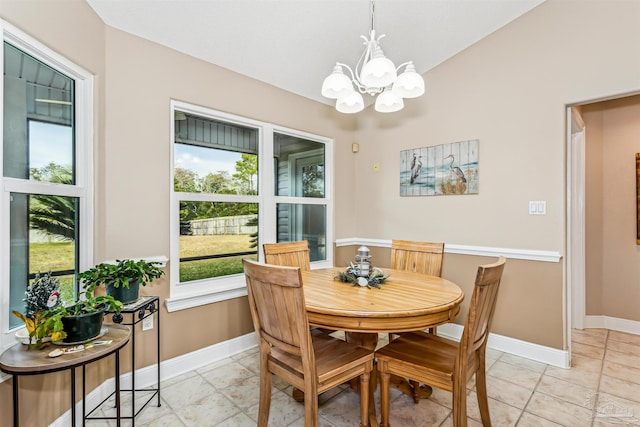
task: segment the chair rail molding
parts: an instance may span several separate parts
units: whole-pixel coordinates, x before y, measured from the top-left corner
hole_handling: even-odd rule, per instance
[[[501,248],[477,246],[452,244],[445,243],[445,253],[494,257],[503,256],[507,258],[546,262],[560,262],[562,255],[556,251],[549,251],[507,248]],[[337,239],[335,243],[337,247],[365,245],[375,247],[391,248],[391,240],[362,238],[345,238],[343,239]]]

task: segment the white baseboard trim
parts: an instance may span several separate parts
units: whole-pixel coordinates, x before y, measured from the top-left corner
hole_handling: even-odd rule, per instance
[[[161,379],[164,380],[170,379],[185,373],[202,367],[213,362],[219,361],[257,346],[258,344],[255,332],[238,337],[201,349],[174,358],[163,362],[161,365]]]
[[[444,251],[446,253],[492,257],[505,256],[506,258],[548,262],[560,262],[562,255],[556,251],[548,251],[521,249],[485,247],[477,246],[450,244],[446,243]],[[391,240],[359,238],[345,238],[335,240],[336,247],[347,246],[357,246],[364,245],[378,247],[391,248]]]
[[[598,315],[587,315],[584,320],[584,325],[585,329],[592,328],[599,328],[640,335],[640,322],[624,319]]]
[[[526,358],[554,366],[565,368],[570,368],[570,356],[569,351],[556,349],[496,334],[490,333],[487,345],[489,348]],[[438,326],[437,331],[438,335],[458,341],[460,340],[464,326],[452,323]]]
[[[241,336],[162,362],[160,372],[161,381],[167,380],[214,362],[219,361],[257,346],[257,340],[255,332]],[[95,407],[114,391],[115,385],[114,378],[109,378],[86,396],[86,405],[88,412]],[[156,364],[136,370],[136,389],[139,389],[156,386],[157,370]],[[50,424],[50,427],[63,427],[71,425],[71,409]],[[131,373],[121,375],[121,389],[131,388]],[[82,425],[82,400],[76,404],[76,425]],[[122,414],[127,417],[131,414]],[[154,404],[152,400],[149,404]]]

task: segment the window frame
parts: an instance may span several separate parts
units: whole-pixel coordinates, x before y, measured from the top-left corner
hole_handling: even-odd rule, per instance
[[[263,261],[262,243],[276,242],[276,204],[281,203],[297,203],[326,205],[327,212],[326,235],[327,241],[326,260],[312,263],[312,268],[324,268],[333,266],[333,182],[332,178],[333,150],[333,139],[312,134],[230,114],[172,99],[170,103],[169,119],[171,124],[170,137],[170,172],[169,186],[171,194],[170,201],[170,259],[174,267],[170,271],[170,295],[166,302],[167,310],[170,312],[240,297],[247,295],[245,275],[241,274],[200,280],[189,283],[179,283],[179,244],[180,228],[179,205],[182,198],[188,194],[188,200],[211,201],[211,195],[174,192],[174,174],[175,112],[180,111],[234,124],[256,128],[258,133],[258,195],[233,195],[217,194],[213,197],[216,201],[227,202],[258,203],[259,219],[258,231],[259,235],[258,260]],[[273,159],[274,149],[273,136],[275,132],[316,141],[325,144],[325,198],[312,198],[281,196],[275,196],[274,165]]]
[[[58,195],[79,198],[78,257],[80,272],[90,267],[93,260],[93,223],[94,202],[93,189],[94,179],[93,175],[94,107],[94,78],[91,73],[52,50],[37,40],[0,18],[0,30],[3,35],[3,43],[0,49],[0,66],[4,71],[4,42],[9,43],[29,55],[74,80],[75,90],[74,96],[75,168],[75,184],[69,185],[4,177],[3,164],[4,148],[0,149],[0,180],[2,187],[0,194],[0,220],[1,234],[8,237],[10,230],[10,221],[9,214],[11,193]],[[0,244],[0,310],[3,314],[0,319],[0,342],[2,350],[16,343],[14,333],[21,328],[9,329],[9,321],[10,261],[9,257],[10,245],[9,239],[4,239]],[[0,134],[4,134],[4,101],[0,106]],[[0,99],[4,99],[4,82],[0,87]]]

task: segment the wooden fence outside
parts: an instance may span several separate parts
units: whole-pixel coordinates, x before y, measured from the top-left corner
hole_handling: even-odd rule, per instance
[[[236,235],[257,233],[257,225],[247,225],[247,223],[257,218],[257,215],[244,215],[223,217],[194,220],[190,221],[192,235]]]

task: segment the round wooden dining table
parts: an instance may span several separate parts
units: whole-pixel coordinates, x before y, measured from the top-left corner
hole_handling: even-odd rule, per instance
[[[383,269],[384,273],[390,276],[377,288],[361,287],[339,281],[335,278],[341,270],[335,268],[301,271],[306,305],[309,322],[313,326],[375,336],[379,333],[407,332],[426,329],[453,321],[459,313],[464,294],[460,287],[448,280],[438,277],[400,270]]]
[[[395,333],[422,330],[452,322],[459,313],[464,294],[461,288],[454,283],[442,278],[402,270],[382,269],[389,277],[377,288],[363,287],[339,281],[335,278],[341,270],[337,268],[327,268],[301,272],[307,313],[310,325],[328,329],[346,331],[347,341],[356,343],[373,351],[377,345],[379,333]],[[371,425],[377,425],[375,414],[375,407],[370,408]],[[372,397],[369,402],[375,402]]]

